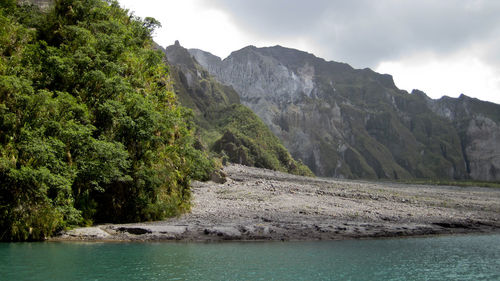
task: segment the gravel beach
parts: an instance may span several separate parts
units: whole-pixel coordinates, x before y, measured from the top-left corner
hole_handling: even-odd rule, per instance
[[[49,240],[120,241],[156,241],[171,240],[194,241],[247,240],[324,240],[384,237],[411,236],[465,233],[488,233],[500,231],[500,189],[492,188],[414,185],[391,183],[301,177],[269,170],[254,168],[238,165],[231,165],[224,168],[228,181],[222,185],[212,182],[194,182],[192,209],[190,213],[163,221],[131,224],[109,224],[86,228],[80,228],[65,232]]]

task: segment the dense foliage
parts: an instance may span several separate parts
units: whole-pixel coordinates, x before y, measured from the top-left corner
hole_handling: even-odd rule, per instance
[[[189,114],[177,104],[176,97],[170,89],[168,70],[163,61],[163,53],[153,50],[151,35],[158,22],[150,18],[142,20],[121,9],[116,1],[86,0],[60,0],[48,11],[42,13],[34,6],[19,6],[15,0],[0,1],[0,240],[39,240],[67,226],[96,222],[124,222],[159,219],[189,209],[189,180],[194,177],[206,177],[211,168],[211,162],[200,152],[194,149]]]
[[[314,174],[300,161],[295,161],[291,156],[287,149],[283,146],[279,140],[255,114],[248,108],[240,104],[234,104],[212,114],[210,117],[215,121],[216,128],[224,133],[213,145],[214,151],[223,154],[229,161],[249,166],[272,169],[299,175],[310,176]]]

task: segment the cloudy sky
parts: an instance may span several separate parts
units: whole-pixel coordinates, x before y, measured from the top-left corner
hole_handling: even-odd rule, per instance
[[[171,45],[177,39],[184,47],[202,49],[224,58],[232,52],[248,45],[254,45],[258,47],[280,45],[307,51],[325,59],[349,63],[356,68],[370,67],[376,71],[392,74],[398,87],[406,90],[419,89],[436,99],[444,95],[458,97],[461,93],[500,104],[500,0],[351,0],[194,0],[118,0],[122,5],[141,17],[152,16],[160,21],[164,27],[156,31],[155,40],[163,46]]]

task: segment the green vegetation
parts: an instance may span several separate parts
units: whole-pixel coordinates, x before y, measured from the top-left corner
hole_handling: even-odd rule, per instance
[[[194,149],[192,133],[193,124],[189,121],[189,112],[177,105],[176,97],[171,88],[169,75],[161,52],[153,50],[151,35],[158,22],[152,18],[140,19],[130,15],[114,1],[88,0],[58,0],[50,10],[42,13],[35,6],[18,6],[16,0],[0,1],[0,241],[39,240],[67,227],[98,222],[130,222],[144,220],[156,220],[188,210],[190,195],[189,183],[192,178],[207,178],[212,169],[212,161],[199,151]]]
[[[299,175],[313,176],[312,172],[301,162],[293,159],[287,150],[260,119],[248,108],[239,104],[234,104],[212,114],[208,119],[213,120],[217,132],[224,132],[222,136],[213,145],[213,150],[226,156],[229,161],[245,165],[271,169]]]

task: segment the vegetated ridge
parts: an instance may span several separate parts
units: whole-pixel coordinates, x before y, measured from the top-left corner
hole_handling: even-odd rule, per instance
[[[294,157],[303,161],[317,175],[347,178],[388,179],[412,179],[417,178],[440,179],[469,179],[487,181],[500,181],[500,143],[498,139],[500,132],[500,105],[469,98],[463,95],[456,99],[445,97],[434,101],[416,89],[411,94],[396,87],[390,75],[377,73],[369,69],[355,69],[347,64],[324,60],[308,53],[279,46],[260,48],[249,46],[232,53],[223,60],[207,52],[196,49],[189,50],[196,60],[222,83],[233,87],[240,96],[241,102],[253,110],[280,139]]]

